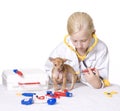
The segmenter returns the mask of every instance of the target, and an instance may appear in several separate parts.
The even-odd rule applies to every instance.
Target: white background
[[[109,76],[110,80],[111,83],[120,84],[119,82],[120,72],[119,68],[120,64],[119,59],[120,61],[120,55],[119,51],[120,47],[120,15],[119,0],[0,0],[0,75],[2,74],[3,70],[9,69],[30,68],[42,68],[44,65],[50,53],[56,46],[59,42],[63,40],[65,34],[66,35],[67,34],[66,25],[68,17],[74,12],[77,11],[81,11],[86,12],[90,14],[94,21],[97,36],[106,43],[109,49],[110,57],[110,72]],[[2,79],[0,77],[0,84]]]

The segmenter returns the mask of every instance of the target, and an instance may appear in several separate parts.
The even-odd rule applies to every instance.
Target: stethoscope
[[[87,50],[85,55],[81,56],[70,44],[66,41],[67,37],[69,37],[69,35],[66,35],[64,38],[64,42],[71,50],[75,52],[78,57],[83,63],[86,68],[88,68],[87,64],[85,63],[85,59],[88,53],[95,47],[98,42],[98,39],[96,35],[94,34],[96,33],[93,34],[94,42],[91,47],[87,48],[89,49]],[[104,78],[100,76],[100,78],[104,83],[105,86],[110,86],[110,82],[106,79],[104,79]],[[94,71],[93,73],[95,74]]]
[[[87,49],[89,50],[87,50],[85,55],[81,56],[69,43],[67,43],[66,39],[68,39],[66,38],[70,36],[68,35],[67,34],[64,38],[64,42],[71,50],[75,52],[78,57],[83,63],[83,64],[86,68],[87,70],[88,67],[86,63],[85,64],[85,59],[88,53],[95,47],[98,42],[98,39],[96,35],[94,34],[93,33],[94,42],[92,46]],[[100,79],[103,80],[103,79],[100,75]],[[96,73],[94,72],[93,72],[94,74]]]
[[[82,56],[69,44],[66,40],[68,36],[69,38],[69,35],[66,35],[64,38],[64,42],[71,50],[75,52],[79,59],[82,61],[86,58],[87,54],[95,47],[98,42],[98,39],[96,35],[94,34],[93,33],[94,43],[92,44],[93,45],[89,47],[84,56],[83,54]]]

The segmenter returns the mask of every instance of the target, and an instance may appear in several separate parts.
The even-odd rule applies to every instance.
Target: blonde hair
[[[71,35],[79,31],[84,30],[89,34],[95,33],[94,32],[94,26],[92,18],[86,13],[82,12],[76,12],[74,13],[68,18],[67,25],[68,34]]]

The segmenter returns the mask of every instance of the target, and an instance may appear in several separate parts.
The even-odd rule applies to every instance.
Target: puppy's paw
[[[61,90],[64,91],[66,90],[66,87],[62,87]]]
[[[75,87],[71,87],[67,90],[70,91]]]
[[[61,90],[59,89],[61,88],[57,87],[53,89],[56,91]]]

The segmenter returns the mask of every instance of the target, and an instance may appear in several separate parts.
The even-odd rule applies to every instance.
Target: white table
[[[87,86],[83,85],[79,83],[75,85],[75,89],[74,89],[71,91],[70,91],[73,95],[73,97],[61,97],[58,101],[57,99],[57,104],[53,105],[49,105],[46,103],[41,103],[37,104],[35,103],[31,105],[22,105],[21,102],[22,99],[26,97],[22,96],[18,96],[15,94],[19,92],[17,91],[8,91],[4,86],[0,85],[0,107],[1,111],[120,111],[120,86],[116,85],[112,85],[109,87],[108,87],[101,89],[93,89]],[[108,92],[109,93],[113,91],[118,93],[117,94],[113,94],[112,97],[108,97],[104,92]],[[46,93],[45,89],[44,91],[33,91],[42,94]],[[52,91],[54,90],[52,89],[48,89]],[[23,92],[28,92],[26,91],[25,91]],[[21,93],[20,91],[19,93]]]

